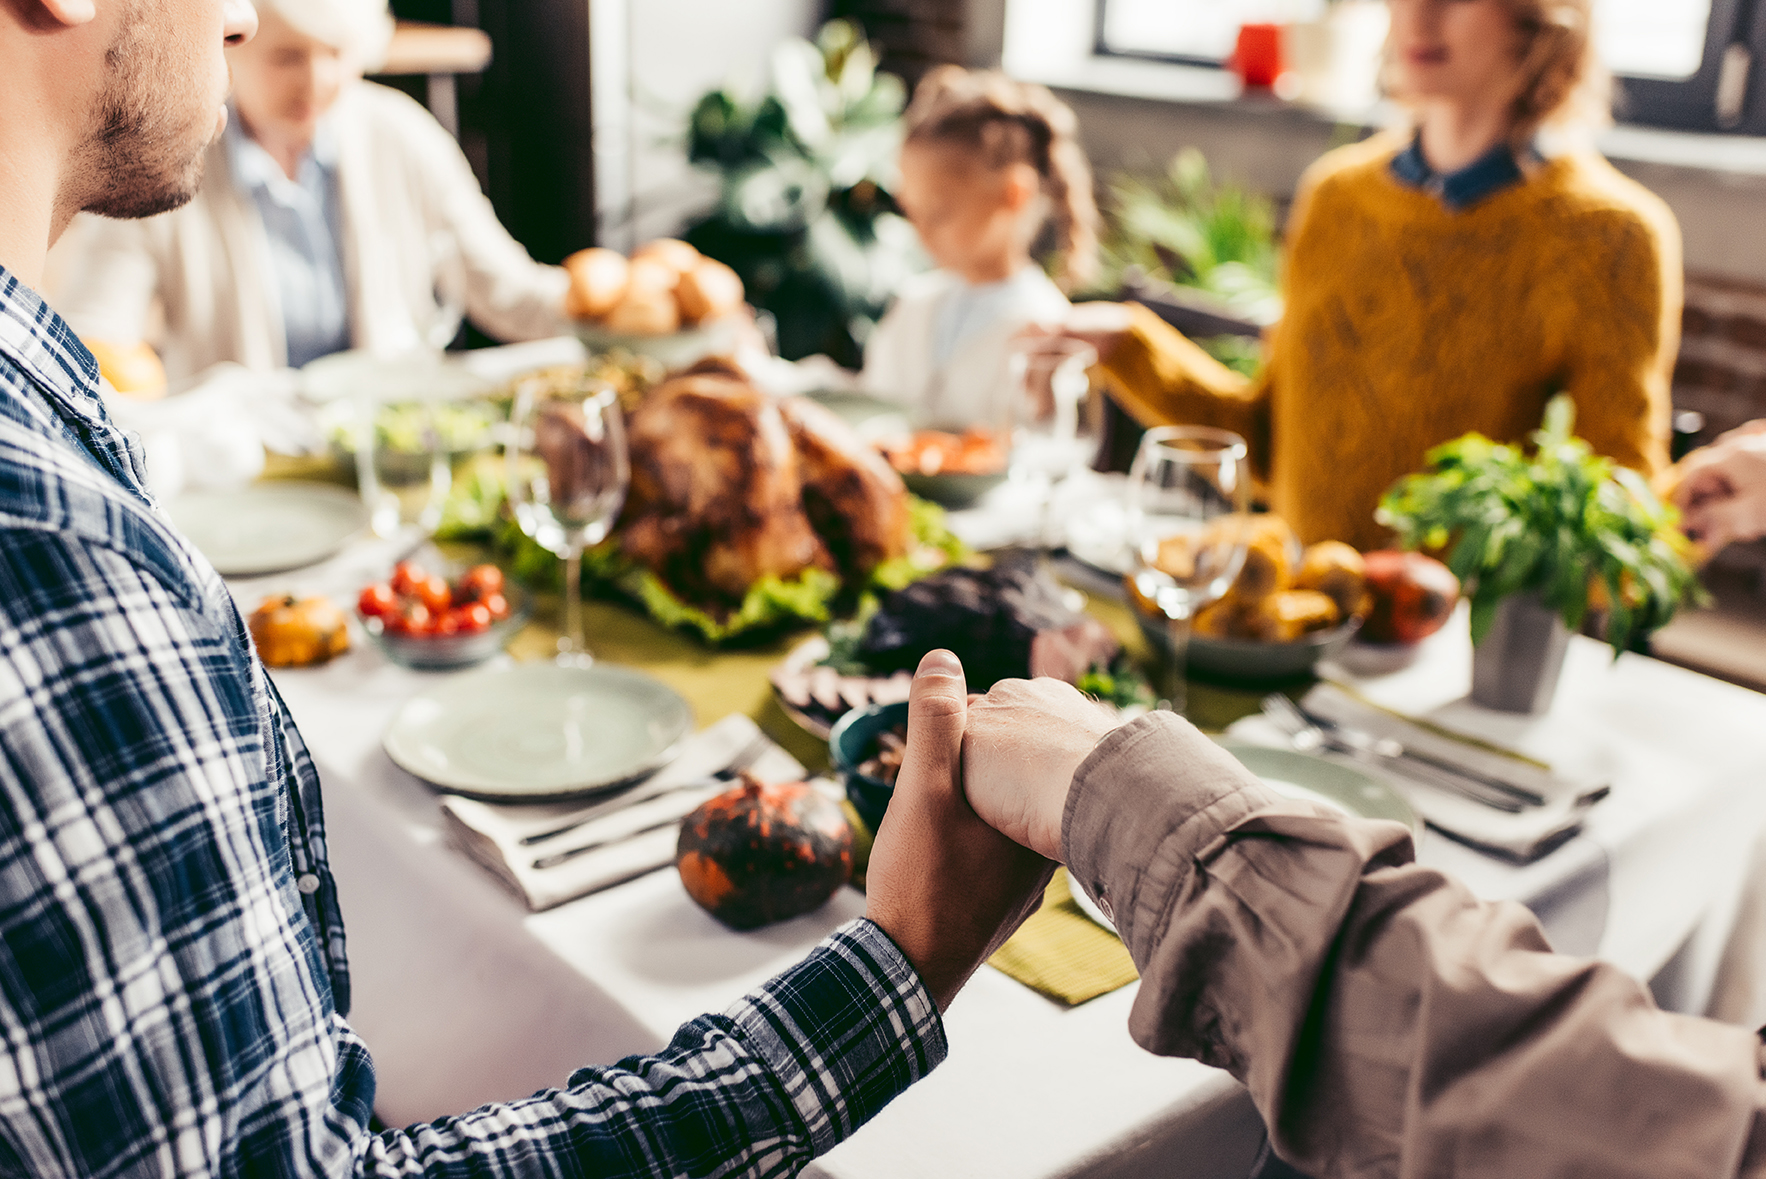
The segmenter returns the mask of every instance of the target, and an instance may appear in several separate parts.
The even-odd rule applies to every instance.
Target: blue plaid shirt
[[[319,783],[302,741],[251,649],[247,630],[215,571],[165,523],[146,492],[138,456],[103,413],[93,357],[37,296],[0,267],[0,1175],[65,1176],[567,1176],[788,1175],[837,1143],[944,1058],[946,1041],[935,1006],[910,966],[876,925],[857,921],[831,936],[802,963],[721,1014],[689,1022],[661,1055],[576,1072],[565,1087],[409,1130],[369,1134],[375,1080],[368,1051],[347,1024],[348,978],[342,921],[327,859]]]

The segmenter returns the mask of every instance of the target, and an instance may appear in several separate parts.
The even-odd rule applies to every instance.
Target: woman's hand
[[[1100,359],[1106,359],[1130,329],[1130,311],[1126,304],[1107,302],[1085,302],[1073,306],[1064,321],[1057,325],[1031,325],[1020,334],[1025,337],[1063,336],[1081,341],[1093,347]]]
[[[1682,511],[1686,533],[1713,555],[1732,542],[1755,540],[1766,534],[1766,419],[1724,434],[1716,443],[1689,456],[1683,463],[1673,498]]]
[[[913,965],[942,1012],[975,970],[1039,907],[1054,864],[1010,840],[980,818],[965,799],[963,785],[964,737],[969,705],[961,662],[948,651],[933,651],[921,661],[910,695],[907,747],[894,795],[877,837],[868,868],[866,916],[884,930]]]

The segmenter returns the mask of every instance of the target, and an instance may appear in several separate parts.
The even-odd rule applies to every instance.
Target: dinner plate
[[[409,700],[396,715],[382,743],[396,765],[442,789],[496,801],[540,801],[566,798],[611,789],[650,772],[669,762],[692,729],[692,709],[679,694],[650,675],[604,663],[580,667],[548,663],[531,663],[448,678]]]
[[[166,510],[173,523],[225,577],[248,577],[286,571],[312,565],[334,554],[369,525],[369,514],[357,493],[329,484],[272,480],[229,491],[196,491],[183,493],[168,504]]]
[[[1310,802],[1356,817],[1398,822],[1419,833],[1423,825],[1416,813],[1391,787],[1356,769],[1307,754],[1222,739],[1218,742],[1273,790],[1287,798]],[[1115,926],[1076,882],[1070,889],[1075,903],[1094,921],[1115,933]]]

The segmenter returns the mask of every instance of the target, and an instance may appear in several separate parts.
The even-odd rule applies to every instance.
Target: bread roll
[[[1256,604],[1251,624],[1256,632],[1255,637],[1265,642],[1278,643],[1294,642],[1313,632],[1328,629],[1336,624],[1340,617],[1335,603],[1326,595],[1312,590],[1290,590],[1266,596]]]
[[[633,262],[643,259],[656,261],[674,271],[678,277],[692,271],[705,259],[693,246],[677,239],[657,239],[638,248],[632,255]]]
[[[641,290],[634,286],[601,322],[609,331],[624,335],[665,335],[677,332],[681,327],[679,309],[672,290]]]
[[[738,309],[744,300],[743,282],[733,269],[721,262],[703,258],[696,267],[682,275],[676,293],[682,318],[687,323],[694,324],[717,319]]]
[[[1351,546],[1339,541],[1325,541],[1306,549],[1294,583],[1296,588],[1322,592],[1334,601],[1342,618],[1365,613],[1368,603],[1365,563],[1360,553]]]
[[[615,251],[602,248],[592,248],[577,252],[566,259],[564,265],[571,279],[566,305],[567,314],[576,319],[598,319],[608,314],[625,296],[630,268],[626,259]]]

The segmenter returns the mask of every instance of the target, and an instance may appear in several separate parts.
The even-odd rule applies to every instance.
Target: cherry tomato
[[[420,588],[429,578],[428,571],[414,561],[403,561],[396,566],[390,584],[392,591],[401,596],[415,596]]]
[[[502,592],[504,585],[504,575],[501,569],[494,565],[484,564],[470,569],[460,581],[460,588],[463,592],[462,597],[469,600],[485,600],[489,595]]]
[[[509,603],[505,595],[500,592],[491,592],[482,598],[479,604],[485,608],[491,619],[499,620],[509,617],[511,610]]]
[[[436,616],[431,633],[438,637],[449,637],[459,634],[462,630],[458,609],[450,609]]]
[[[429,609],[420,601],[407,606],[387,627],[399,633],[415,636],[422,636],[432,633],[434,617]]]
[[[364,617],[375,617],[384,618],[396,611],[398,603],[397,598],[389,584],[379,583],[365,587],[358,600],[358,611]]]
[[[445,579],[438,576],[431,575],[416,587],[413,596],[434,614],[438,615],[448,609],[452,604],[452,591]]]
[[[483,603],[475,603],[451,610],[449,614],[456,619],[459,632],[469,634],[482,632],[490,627],[493,618],[490,611]]]

